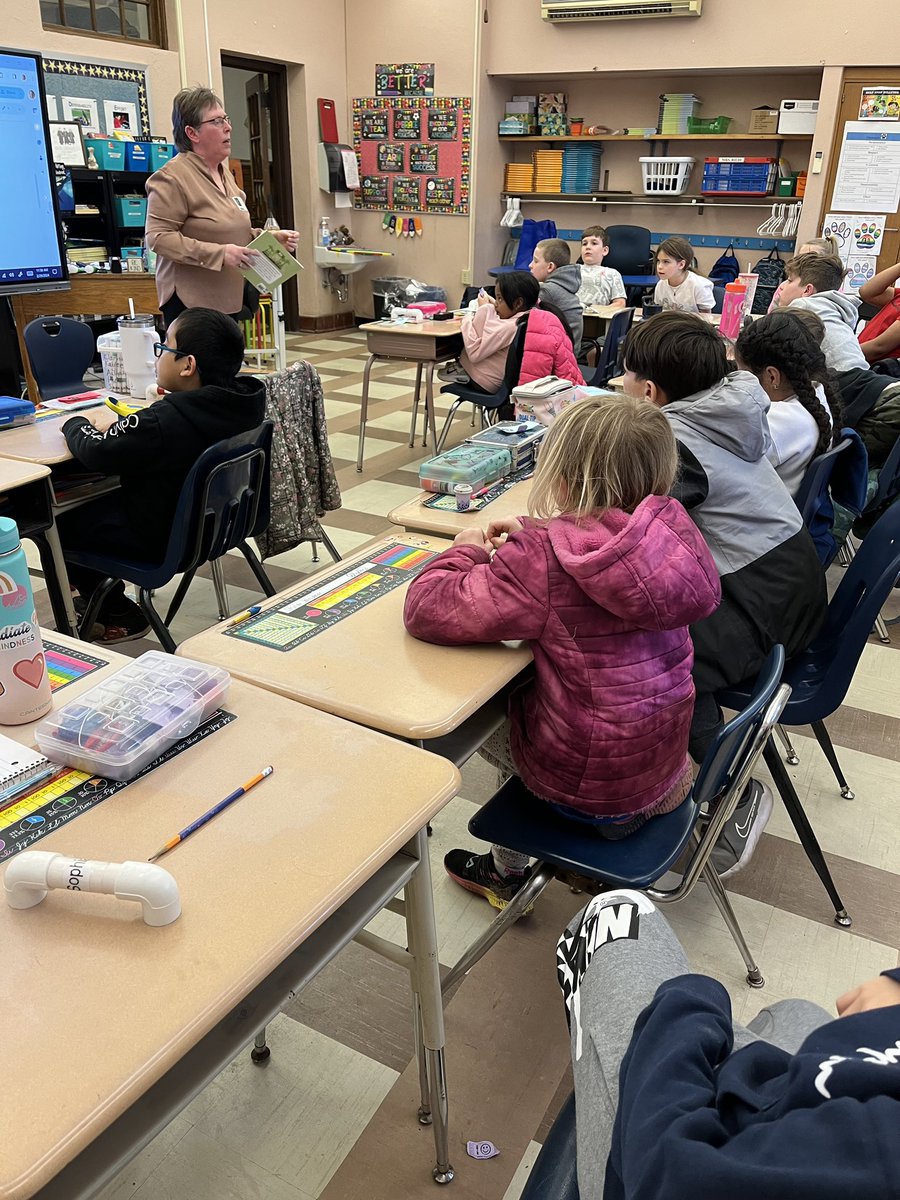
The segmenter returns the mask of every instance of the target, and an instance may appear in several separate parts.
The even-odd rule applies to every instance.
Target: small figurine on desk
[[[88,169],[96,170],[100,169],[93,146],[89,146],[87,153],[87,165]]]

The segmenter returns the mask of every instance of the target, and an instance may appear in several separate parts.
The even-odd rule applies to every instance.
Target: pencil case
[[[421,463],[419,470],[419,482],[423,490],[452,494],[457,484],[468,484],[476,491],[495,482],[511,472],[512,457],[509,449],[490,446],[478,446],[465,443]]]
[[[122,782],[132,779],[178,741],[186,737],[219,708],[231,683],[228,671],[198,662],[151,650],[67,704],[52,712],[36,727],[35,736],[42,753],[51,760],[106,779]]]
[[[0,429],[9,428],[35,422],[35,406],[28,401],[8,396],[0,396]]]
[[[547,431],[543,425],[536,421],[521,420],[523,421],[499,422],[466,439],[469,444],[483,446],[498,446],[509,450],[512,459],[511,468],[514,473],[534,465],[540,443]]]

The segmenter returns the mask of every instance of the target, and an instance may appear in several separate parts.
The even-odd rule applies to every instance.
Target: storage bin
[[[93,148],[98,165],[100,169],[120,171],[125,169],[125,151],[126,143],[115,139],[86,138],[85,146]]]
[[[121,349],[121,337],[117,330],[98,336],[97,341],[97,348],[100,358],[105,388],[109,391],[127,395],[130,390]]]
[[[716,157],[706,159],[701,190],[704,195],[730,194],[735,195],[768,195],[774,190],[777,174],[777,162],[772,158]]]
[[[115,197],[115,209],[117,217],[117,222],[120,227],[143,227],[146,221],[147,199],[136,195]]]
[[[176,148],[173,144],[149,143],[149,170],[154,171],[165,165],[175,154]]]
[[[174,744],[191,733],[220,707],[230,684],[229,672],[191,660],[151,650],[79,697],[51,713],[34,731],[40,751],[52,760],[106,779],[121,781],[130,780]]]
[[[778,133],[811,134],[815,133],[819,104],[819,100],[803,100],[783,99],[780,104],[778,126]]]
[[[145,142],[135,141],[125,143],[125,169],[129,171],[144,172],[149,171],[149,144]]]
[[[691,174],[696,160],[692,157],[640,157],[639,161],[642,169],[644,193],[650,195],[662,194],[671,195],[680,195],[688,190]]]
[[[688,134],[702,134],[719,135],[727,133],[733,119],[726,116],[720,116],[713,118],[705,118],[687,117]]]
[[[510,474],[512,460],[510,450],[493,447],[484,447],[465,443],[460,446],[423,462],[419,469],[419,482],[423,490],[448,494],[452,494],[456,485],[461,483],[470,484],[475,492]]]

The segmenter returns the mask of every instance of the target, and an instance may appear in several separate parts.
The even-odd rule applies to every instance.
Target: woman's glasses
[[[226,113],[225,115],[207,119],[197,123],[198,126],[209,123],[220,129],[227,125],[231,128],[232,122]]]
[[[175,355],[176,357],[187,356],[188,352],[182,351],[169,347],[162,343],[157,342],[153,344],[153,350],[155,358],[159,359],[164,352]]]

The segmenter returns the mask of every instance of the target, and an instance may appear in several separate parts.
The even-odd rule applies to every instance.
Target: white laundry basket
[[[642,169],[644,193],[650,195],[679,195],[685,193],[688,189],[693,168],[696,160],[692,157],[641,157],[639,161]]]

